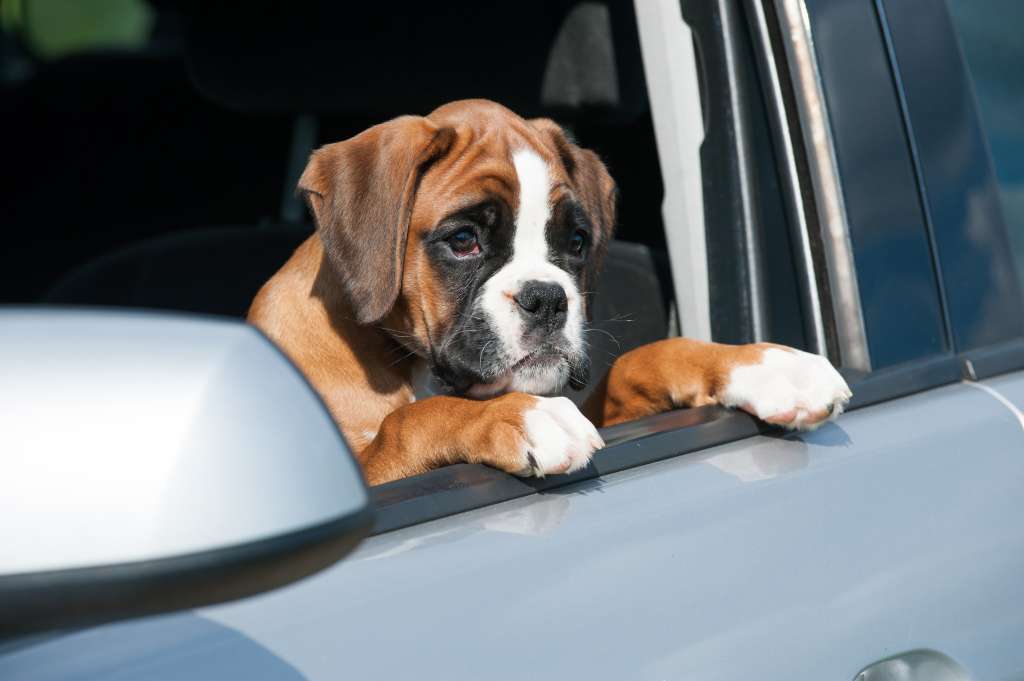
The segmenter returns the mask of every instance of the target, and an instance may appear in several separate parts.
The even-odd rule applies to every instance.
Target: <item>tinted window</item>
[[[998,183],[1001,203],[1009,230],[1018,267],[1024,269],[1024,42],[1020,39],[1024,23],[1024,4],[1017,0],[950,0],[949,6],[973,83],[983,129],[987,138]]]
[[[1000,185],[989,154],[984,121],[977,105],[968,65],[958,43],[955,24],[944,3],[927,0],[883,0],[877,6],[884,9],[883,24],[887,24],[899,84],[937,258],[940,262],[944,297],[955,350],[961,352],[1001,343],[1024,335],[1024,319],[1019,312],[1024,307],[1000,194]],[[993,3],[972,3],[993,9]]]
[[[881,368],[947,350],[945,328],[929,240],[899,103],[877,15],[871,3],[846,0],[808,0],[807,5],[835,145],[839,174],[842,182],[872,367]]]

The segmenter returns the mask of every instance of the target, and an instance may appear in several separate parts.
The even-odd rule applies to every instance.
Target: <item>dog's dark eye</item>
[[[467,228],[461,229],[448,238],[448,242],[454,254],[459,257],[466,257],[479,254],[481,251],[478,239],[473,230]]]
[[[578,256],[582,254],[586,245],[587,237],[586,233],[581,230],[576,230],[571,237],[569,243],[569,250],[571,254]]]

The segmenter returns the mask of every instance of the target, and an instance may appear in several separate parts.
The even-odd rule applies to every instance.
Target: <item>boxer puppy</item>
[[[839,414],[852,393],[825,358],[773,344],[732,346],[671,337],[619,356],[582,411],[557,393],[568,383],[581,388],[589,374],[584,337],[588,301],[615,222],[615,184],[597,155],[570,142],[557,125],[546,119],[524,120],[497,103],[471,99],[444,105],[425,117],[405,116],[373,127],[348,140],[315,150],[298,184],[314,215],[317,230],[258,293],[247,316],[295,362],[321,396],[349,442],[370,484],[378,484],[457,462],[480,462],[520,476],[571,472],[584,466],[603,443],[597,428],[680,407],[716,404],[743,409],[769,423],[805,430]]]

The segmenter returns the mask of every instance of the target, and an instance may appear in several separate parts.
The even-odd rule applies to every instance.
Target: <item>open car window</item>
[[[774,341],[843,359],[827,267],[813,205],[814,185],[805,181],[801,112],[790,109],[794,86],[784,60],[751,18],[751,8],[693,1],[664,14],[636,15],[631,3],[539,3],[530,29],[538,38],[536,49],[511,51],[494,67],[508,78],[482,77],[475,67],[457,72],[458,59],[431,59],[429,74],[409,70],[410,56],[447,19],[418,6],[399,16],[389,9],[333,5],[325,12],[358,12],[360,20],[337,23],[331,50],[341,70],[371,48],[364,24],[408,38],[372,67],[348,72],[338,88],[322,88],[312,75],[303,81],[316,42],[304,40],[320,18],[275,9],[276,3],[255,3],[245,29],[233,30],[233,9],[192,2],[149,4],[151,25],[175,36],[173,50],[57,53],[28,74],[4,83],[5,149],[11,149],[3,184],[10,239],[0,258],[6,280],[1,302],[143,308],[242,317],[258,289],[313,230],[294,195],[295,182],[313,147],[352,136],[378,121],[472,93],[501,101],[523,114],[550,116],[603,158],[620,189],[618,228],[599,284],[590,338],[595,381],[618,355],[646,343],[677,334],[725,342]],[[583,472],[525,481],[479,465],[454,466],[376,488],[381,531],[601,475],[763,432],[751,417],[712,407],[674,412],[606,429],[607,448]],[[685,46],[691,115],[664,114],[672,102],[660,88],[673,82],[644,80],[677,54],[679,42],[641,51],[645,22],[674,22]],[[491,23],[497,9],[457,2],[451,10],[477,8],[459,21]],[[33,52],[17,31],[5,34],[5,45],[31,59]],[[274,30],[287,32],[295,49],[266,49]],[[683,181],[665,171],[670,159],[676,168],[700,166]],[[689,139],[689,146],[673,150],[672,133]]]

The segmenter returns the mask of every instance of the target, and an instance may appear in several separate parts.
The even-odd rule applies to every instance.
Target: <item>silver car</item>
[[[154,5],[176,20],[192,85],[222,108],[288,117],[287,152],[275,157],[283,183],[278,226],[205,228],[122,243],[53,276],[43,295],[11,297],[0,315],[0,675],[4,681],[264,679],[276,681],[366,679],[807,679],[1007,681],[1024,678],[1024,191],[1024,7],[1014,0],[727,0],[611,0],[490,7],[480,3],[355,7],[326,2],[303,13],[263,7],[233,24],[234,9],[197,3]],[[681,410],[605,429],[606,446],[583,471],[534,481],[466,463],[368,489],[340,434],[303,378],[258,332],[239,321],[252,294],[309,229],[291,195],[295,174],[318,139],[388,107],[415,109],[468,91],[561,118],[583,143],[600,149],[623,190],[623,214],[596,305],[595,365],[644,342],[677,334],[730,342],[773,340],[825,355],[841,369],[855,393],[848,413],[812,433],[783,432],[717,407]],[[251,118],[225,119],[223,138],[195,141],[215,147]],[[44,88],[43,69],[15,86]],[[209,186],[232,200],[220,169]],[[42,107],[40,89],[16,101]]]

